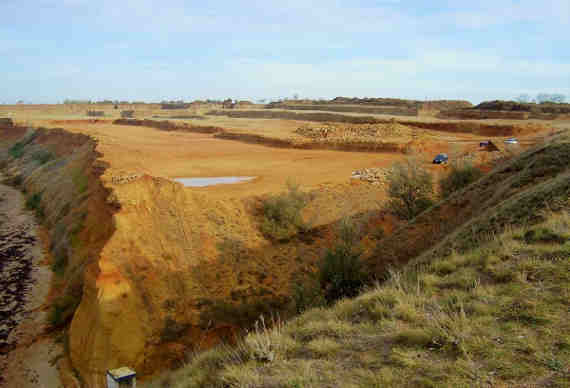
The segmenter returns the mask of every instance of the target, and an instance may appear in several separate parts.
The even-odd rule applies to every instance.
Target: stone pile
[[[141,177],[143,175],[139,174],[133,174],[131,175],[113,176],[111,179],[112,184],[116,185],[129,183]]]
[[[394,122],[379,124],[369,124],[345,126],[339,125],[331,125],[315,127],[307,126],[303,126],[296,129],[295,133],[313,139],[339,138],[346,139],[368,139],[372,138],[377,139],[402,137],[411,134],[411,129],[394,121]]]
[[[376,185],[385,185],[387,182],[387,178],[391,171],[391,168],[363,168],[365,169],[356,170],[352,172],[351,179],[359,179],[370,183]]]
[[[315,139],[316,138],[327,138],[329,135],[334,136],[336,128],[332,126],[318,127],[303,126],[296,129],[295,133],[306,137]]]

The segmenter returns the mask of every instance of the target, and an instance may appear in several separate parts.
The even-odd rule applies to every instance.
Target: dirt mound
[[[487,110],[465,109],[460,110],[442,111],[436,116],[445,119],[492,119],[528,120],[531,113],[523,111],[501,111]]]
[[[264,111],[255,110],[237,111],[218,111],[214,110],[206,113],[208,115],[226,116],[234,118],[247,118],[270,119],[279,119],[304,121],[327,122],[339,122],[359,124],[371,124],[388,122],[387,120],[383,120],[370,116],[350,116],[337,114],[323,113],[301,113],[285,111],[266,110]]]
[[[398,116],[418,116],[418,110],[416,107],[398,106],[376,106],[354,105],[349,105],[331,104],[327,105],[319,104],[301,105],[279,104],[266,106],[269,108],[273,108],[293,110],[329,111],[336,112],[347,112],[373,114],[380,114]]]
[[[510,101],[493,100],[495,101],[490,101],[482,102],[473,109],[500,111],[521,111],[537,113],[554,114],[570,114],[570,104],[556,103],[542,103],[538,104],[534,103],[522,103]]]
[[[478,122],[432,122],[410,121],[401,121],[400,123],[407,126],[425,129],[445,132],[468,133],[484,136],[510,136],[534,133],[545,129],[543,126],[534,124],[519,125],[505,124],[490,124]]]
[[[266,105],[266,108],[274,108],[304,110],[319,110],[345,112],[354,112],[376,114],[405,115],[413,116],[417,115],[419,111],[435,111],[459,109],[473,107],[470,102],[462,100],[436,100],[428,101],[410,100],[391,98],[359,98],[337,97],[331,100],[291,100],[275,102]]]
[[[300,141],[296,139],[285,139],[269,138],[261,135],[242,133],[221,132],[214,135],[214,137],[222,139],[233,140],[253,144],[260,144],[272,147],[285,148],[306,149],[304,150],[317,149],[355,152],[374,152],[405,153],[405,145],[400,143],[391,142],[387,142],[380,140],[367,140],[360,138],[351,138],[353,139],[330,137],[332,138],[313,138],[312,141]]]
[[[357,98],[337,97],[329,102],[335,104],[352,104],[375,105],[400,106],[422,108],[428,106],[432,109],[439,109],[465,108],[473,106],[470,102],[462,100],[438,100],[428,101],[410,100],[390,98]]]
[[[570,104],[548,103],[521,103],[513,101],[506,101],[497,100],[483,102],[473,108],[457,109],[451,109],[440,112],[438,116],[442,118],[477,119],[511,119],[524,120],[531,119],[552,120],[570,117]]]
[[[113,124],[119,125],[123,125],[142,126],[154,128],[167,131],[184,131],[200,133],[207,133],[211,134],[223,131],[223,129],[218,127],[210,126],[199,126],[183,123],[175,123],[168,121],[158,121],[146,119],[142,120],[134,119],[118,119],[113,121]]]
[[[336,114],[322,113],[301,113],[285,111],[261,111],[251,110],[249,111],[211,111],[206,114],[211,115],[226,116],[236,118],[282,119],[330,123],[369,124],[386,124],[391,125],[398,124],[405,127],[426,129],[438,131],[462,133],[468,133],[485,136],[511,136],[519,134],[528,133],[545,129],[539,125],[533,125],[517,126],[510,124],[506,125],[475,122],[433,122],[414,120],[393,120],[380,119],[370,116],[352,116]]]
[[[80,125],[83,124],[102,124],[107,123],[111,120],[107,119],[90,119],[86,120],[51,120],[49,121],[50,125],[55,125],[74,124]]]

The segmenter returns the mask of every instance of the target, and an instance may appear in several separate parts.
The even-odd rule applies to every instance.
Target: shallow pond
[[[211,177],[189,178],[175,178],[174,180],[188,187],[202,187],[214,185],[227,184],[234,184],[251,180],[256,177],[238,176],[232,176],[230,177]]]

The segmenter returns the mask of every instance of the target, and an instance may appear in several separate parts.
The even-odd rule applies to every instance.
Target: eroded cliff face
[[[99,177],[107,167],[98,160],[99,155],[96,150],[96,142],[86,135],[72,134],[60,129],[37,129],[17,126],[8,128],[0,128],[0,157],[4,172],[10,177],[9,181],[25,193],[28,207],[35,210],[38,221],[42,223],[48,235],[51,265],[52,269],[55,273],[51,286],[51,308],[48,314],[50,326],[54,329],[64,328],[68,325],[82,297],[85,268],[97,261],[100,251],[114,230],[111,214],[114,210],[104,202],[109,193],[102,185]],[[75,379],[69,373],[70,381]],[[61,358],[59,363],[66,363]]]
[[[70,342],[73,365],[85,376],[91,376],[90,385],[99,384],[106,369],[126,365],[134,368],[143,376],[182,362],[186,352],[210,346],[221,338],[231,340],[240,323],[240,314],[248,314],[247,309],[260,304],[285,304],[288,290],[284,285],[295,266],[287,261],[273,262],[270,257],[271,251],[257,231],[243,201],[213,201],[174,182],[148,176],[143,176],[129,182],[111,185],[112,191],[107,203],[121,208],[113,216],[115,231],[102,250],[98,263],[87,271],[82,301],[72,321]]]
[[[69,354],[73,367],[87,386],[104,386],[105,370],[122,366],[132,367],[143,377],[180,364],[189,352],[206,348],[222,340],[231,342],[244,325],[250,323],[262,313],[281,308],[287,304],[292,274],[315,263],[316,249],[302,244],[273,246],[261,236],[252,213],[255,199],[216,199],[172,181],[145,175],[118,176],[97,150],[97,143],[87,136],[59,130],[13,128],[0,133],[1,149],[7,170],[30,197],[36,196],[38,213],[49,232],[55,275],[54,306],[60,313],[57,325],[69,328]]]

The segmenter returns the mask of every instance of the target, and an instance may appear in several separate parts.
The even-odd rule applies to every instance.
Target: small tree
[[[427,208],[433,204],[432,198],[433,192],[433,183],[432,175],[420,165],[420,162],[414,157],[410,157],[403,163],[395,163],[390,174],[387,176],[388,184],[388,194],[390,198],[388,206],[395,214],[404,219],[410,220]]]
[[[319,275],[320,285],[327,303],[331,303],[344,297],[354,297],[360,292],[367,278],[360,260],[361,252],[358,246],[358,239],[359,231],[355,224],[349,219],[343,219],[340,224],[339,231],[339,241],[333,248],[327,250],[321,262],[319,270]]]
[[[463,188],[480,178],[483,174],[481,170],[473,166],[469,161],[461,160],[457,161],[454,161],[451,165],[450,173],[439,182],[441,193],[444,198],[449,196],[454,192]]]
[[[261,227],[262,232],[268,237],[275,240],[286,240],[306,227],[300,212],[306,205],[308,201],[308,195],[300,190],[299,185],[291,181],[287,181],[287,192],[267,198],[263,203],[263,221]]]

